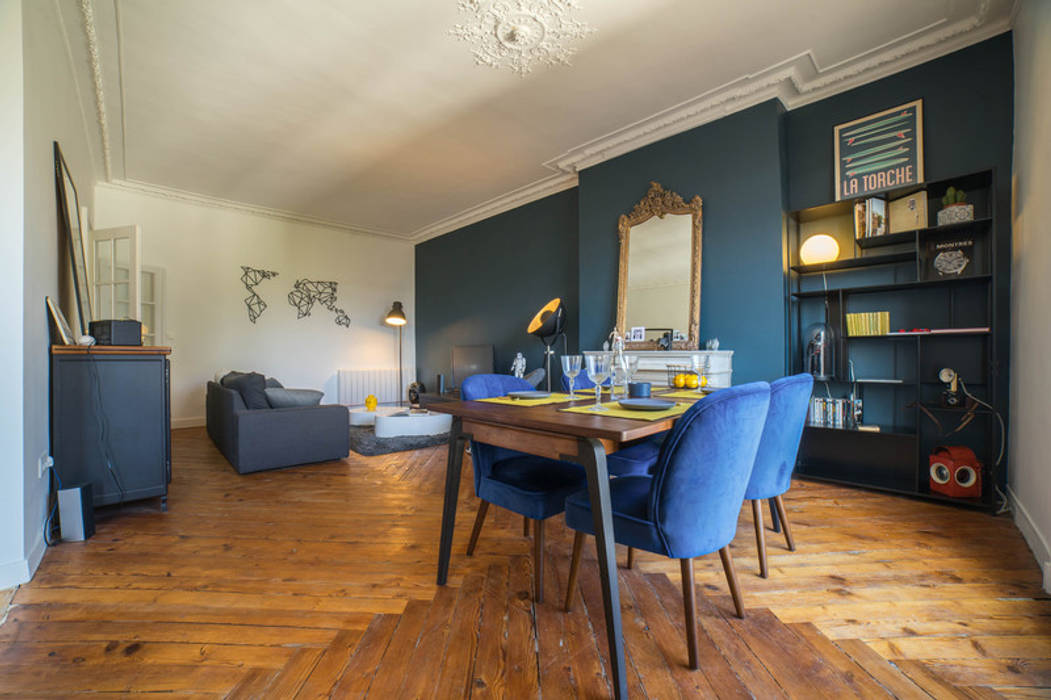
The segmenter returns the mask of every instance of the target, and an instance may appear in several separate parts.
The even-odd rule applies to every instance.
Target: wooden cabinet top
[[[51,345],[51,352],[55,355],[154,355],[168,355],[172,352],[170,347],[162,346],[107,346]]]

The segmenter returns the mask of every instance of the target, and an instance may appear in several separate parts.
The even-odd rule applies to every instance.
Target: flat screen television
[[[465,378],[477,374],[486,374],[493,373],[494,367],[494,347],[490,344],[484,345],[461,345],[453,346],[452,353],[452,370],[454,386],[459,386]]]

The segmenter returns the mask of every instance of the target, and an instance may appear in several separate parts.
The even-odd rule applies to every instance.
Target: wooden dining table
[[[651,421],[562,411],[567,406],[584,404],[593,400],[530,407],[475,401],[451,401],[428,403],[427,409],[453,415],[450,433],[437,576],[438,586],[447,584],[464,450],[468,441],[475,441],[581,465],[585,468],[597,548],[612,680],[615,698],[627,698],[626,671],[606,456],[629,443],[669,430],[679,416]]]

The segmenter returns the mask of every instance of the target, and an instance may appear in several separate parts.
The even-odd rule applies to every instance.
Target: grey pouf
[[[387,438],[376,438],[373,426],[349,426],[350,447],[354,452],[366,456],[373,456],[397,452],[421,449],[448,443],[448,433],[420,436],[403,436]]]

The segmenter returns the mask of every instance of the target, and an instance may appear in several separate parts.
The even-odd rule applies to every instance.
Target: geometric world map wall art
[[[310,316],[315,305],[320,305],[335,314],[334,323],[339,326],[349,328],[351,320],[346,312],[338,306],[338,282],[332,281],[311,280],[303,278],[296,281],[287,296],[288,303],[296,310],[298,320]],[[249,294],[244,300],[250,322],[254,324],[269,306],[257,292],[256,288],[264,281],[278,276],[278,272],[241,265],[242,273],[240,280]]]

